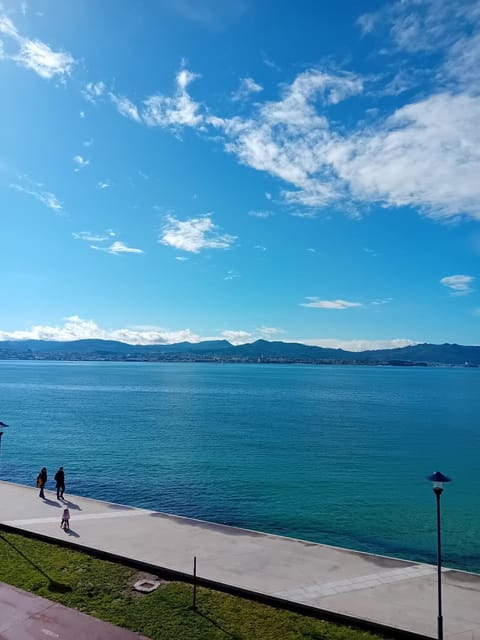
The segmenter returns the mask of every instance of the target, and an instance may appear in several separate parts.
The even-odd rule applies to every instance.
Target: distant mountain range
[[[65,342],[37,340],[9,341],[0,341],[0,359],[65,360],[164,361],[199,361],[301,363],[364,364],[387,364],[400,366],[455,365],[480,366],[480,346],[466,346],[454,344],[446,344],[436,345],[427,343],[393,349],[372,350],[357,352],[276,341],[258,340],[252,343],[235,346],[225,340],[207,341],[196,343],[183,342],[174,344],[138,345],[130,345],[122,342],[92,339]]]

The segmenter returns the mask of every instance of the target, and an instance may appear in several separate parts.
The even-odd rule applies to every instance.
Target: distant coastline
[[[413,367],[442,367],[449,366],[475,368],[480,367],[480,346],[470,346],[451,344],[438,345],[426,343],[399,348],[356,352],[312,346],[299,343],[271,342],[263,340],[235,346],[225,340],[194,343],[183,342],[175,344],[133,345],[121,342],[93,339],[65,342],[58,342],[39,340],[13,341],[0,341],[0,360],[67,361],[148,362],[174,362],[284,364],[355,365]]]

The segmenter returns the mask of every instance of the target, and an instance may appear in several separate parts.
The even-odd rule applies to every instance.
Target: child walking
[[[70,509],[66,508],[63,511],[62,518],[60,526],[62,528],[66,531],[69,531],[69,523],[70,515],[69,510]]]

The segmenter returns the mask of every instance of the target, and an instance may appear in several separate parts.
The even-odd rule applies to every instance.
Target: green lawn
[[[144,634],[154,640],[348,640],[373,640],[379,636],[271,607],[201,587],[197,592],[197,611],[192,610],[192,586],[179,582],[168,582],[150,595],[139,595],[132,588],[132,584],[139,576],[135,570],[119,564],[97,559],[87,554],[21,536],[0,531],[0,580],[103,619]]]

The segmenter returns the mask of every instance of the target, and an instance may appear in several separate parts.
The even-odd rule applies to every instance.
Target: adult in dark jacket
[[[44,490],[47,480],[47,470],[44,466],[41,470],[41,471],[37,477],[37,486],[40,490],[39,495],[42,499],[45,499]]]
[[[56,473],[54,477],[56,483],[57,499],[63,500],[63,496],[65,489],[65,476],[63,467],[60,467]]]

